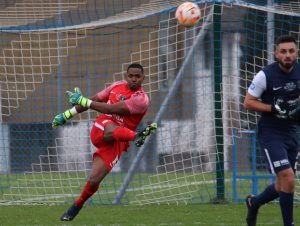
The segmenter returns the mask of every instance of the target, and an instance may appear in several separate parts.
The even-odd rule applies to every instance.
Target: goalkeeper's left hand
[[[89,108],[90,106],[92,101],[89,99],[85,97],[83,97],[81,92],[79,88],[77,87],[75,87],[74,90],[74,92],[69,91],[65,92],[68,94],[69,98],[69,102],[70,102],[72,106],[77,105],[81,105],[82,107]]]

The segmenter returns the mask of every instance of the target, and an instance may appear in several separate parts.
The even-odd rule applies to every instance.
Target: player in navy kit
[[[298,152],[298,147],[296,135],[296,126],[300,119],[299,101],[300,89],[300,64],[296,63],[298,54],[296,40],[291,36],[280,36],[276,42],[275,56],[277,61],[267,66],[256,74],[249,88],[244,101],[244,106],[246,109],[261,112],[261,117],[258,126],[258,139],[267,159],[271,173],[276,174],[276,182],[266,187],[264,191],[256,196],[250,195],[246,197],[246,203],[248,211],[246,220],[248,226],[255,226],[259,207],[266,203],[278,198],[281,210],[284,226],[294,226],[293,217],[293,200],[295,188],[295,168]]]

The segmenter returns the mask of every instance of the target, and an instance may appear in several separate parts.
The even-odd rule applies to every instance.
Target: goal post
[[[216,185],[217,191],[216,202],[223,201],[225,200],[224,165],[224,155],[223,122],[222,111],[221,96],[222,74],[222,51],[221,44],[222,46],[221,19],[221,12],[222,6],[219,2],[214,5],[214,15],[213,19],[214,23],[213,30],[213,41],[214,63],[213,61],[214,67],[214,101],[215,126],[216,142],[217,142],[216,149]]]
[[[151,99],[151,104],[140,128],[153,121],[158,123],[157,132],[139,149],[132,145],[101,184],[100,188],[87,203],[100,205],[113,204],[164,204],[214,203],[223,201],[238,202],[249,193],[258,192],[271,181],[263,156],[254,136],[259,114],[243,109],[243,101],[248,85],[257,72],[273,60],[274,40],[280,34],[291,34],[295,36],[299,46],[300,38],[299,32],[300,13],[296,6],[300,1],[278,1],[252,0],[238,1],[232,0],[216,1],[206,0],[196,1],[201,11],[201,19],[195,27],[187,28],[179,25],[174,16],[176,7],[184,1],[174,0],[124,0],[112,1],[99,0],[53,1],[13,0],[0,5],[0,200],[0,205],[21,204],[68,204],[78,197],[91,171],[92,155],[95,150],[89,139],[89,132],[98,113],[90,110],[74,117],[63,126],[56,129],[51,129],[51,123],[56,114],[70,108],[65,92],[79,86],[85,96],[91,96],[116,81],[122,79],[128,65],[133,62],[141,63],[145,70],[144,88]],[[295,199],[300,199],[299,190],[300,186],[298,178]]]

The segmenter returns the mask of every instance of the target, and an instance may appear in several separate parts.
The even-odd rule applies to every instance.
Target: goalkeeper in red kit
[[[128,66],[126,75],[124,81],[120,81],[115,83],[101,91],[94,96],[89,98],[83,97],[79,89],[75,87],[74,92],[66,91],[69,96],[69,100],[73,107],[58,115],[54,119],[52,125],[54,128],[59,126],[65,124],[67,120],[77,114],[90,109],[103,113],[97,117],[91,130],[90,137],[93,144],[97,149],[93,155],[92,170],[80,196],[74,202],[71,206],[60,218],[61,221],[70,221],[74,219],[84,204],[98,189],[101,182],[119,160],[122,154],[129,146],[129,141],[135,140],[135,145],[139,147],[143,144],[147,136],[148,136],[156,130],[158,124],[154,123],[149,125],[141,132],[137,134],[136,129],[146,113],[149,105],[149,98],[142,88],[142,83],[145,77],[143,68],[140,64],[134,63]]]

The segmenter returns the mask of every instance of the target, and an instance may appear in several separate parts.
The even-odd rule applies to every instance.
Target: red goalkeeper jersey
[[[127,81],[120,81],[115,83],[103,90],[97,94],[99,100],[106,103],[110,104],[114,104],[119,102],[123,100],[131,113],[128,115],[122,115],[112,114],[114,115],[104,114],[98,117],[102,118],[106,117],[113,121],[117,124],[128,128],[132,130],[136,130],[136,129],[146,112],[148,108],[149,104],[149,98],[148,96],[141,87],[137,90],[132,90],[127,87]]]

